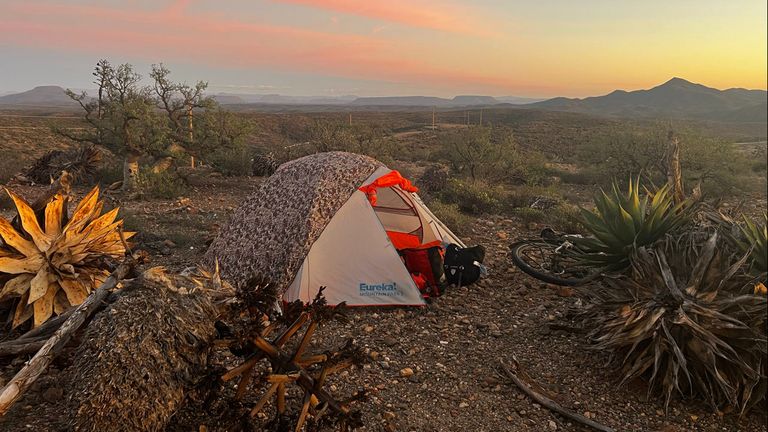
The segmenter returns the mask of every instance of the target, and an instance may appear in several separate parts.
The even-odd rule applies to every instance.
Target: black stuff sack
[[[449,244],[446,249],[444,261],[444,273],[448,284],[459,286],[464,286],[472,284],[479,280],[483,272],[483,263],[485,256],[485,248],[480,245],[463,248],[455,244]]]

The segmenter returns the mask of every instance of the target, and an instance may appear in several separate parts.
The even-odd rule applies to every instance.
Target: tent
[[[427,247],[448,243],[464,244],[432,214],[417,194],[417,189],[404,177],[370,157],[342,152],[329,152],[304,157],[284,164],[270,177],[235,211],[229,224],[223,228],[206,253],[206,261],[211,264],[218,259],[222,276],[238,287],[245,289],[257,278],[265,277],[272,281],[285,301],[311,301],[321,286],[325,286],[324,296],[331,306],[345,301],[349,306],[424,305],[423,298],[398,253],[398,249]]]

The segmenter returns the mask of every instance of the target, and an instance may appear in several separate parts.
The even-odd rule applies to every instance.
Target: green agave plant
[[[747,241],[741,243],[743,250],[751,250],[752,269],[757,273],[764,274],[768,271],[768,213],[764,214],[762,228],[757,224],[748,218],[744,217],[745,222],[744,226],[740,226],[742,233]]]
[[[658,240],[668,233],[688,223],[696,207],[695,202],[688,200],[676,205],[668,184],[654,193],[647,190],[642,194],[639,179],[630,179],[627,192],[623,194],[616,183],[613,183],[611,193],[607,193],[603,190],[595,199],[596,211],[591,211],[581,208],[581,223],[592,236],[573,240],[579,251],[578,257],[583,260],[598,267],[606,267],[610,269],[624,268],[628,265],[631,253],[638,247],[648,245]]]

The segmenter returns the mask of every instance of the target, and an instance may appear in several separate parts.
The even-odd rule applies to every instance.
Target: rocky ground
[[[509,365],[515,357],[530,379],[562,406],[620,431],[765,431],[766,413],[754,413],[739,419],[734,413],[712,412],[709,407],[698,402],[673,400],[667,414],[660,398],[646,398],[647,386],[639,380],[620,387],[606,357],[588,349],[583,335],[571,328],[565,311],[578,305],[579,297],[571,290],[542,284],[516,270],[506,257],[507,245],[515,239],[535,236],[540,228],[500,217],[488,217],[475,220],[464,241],[486,246],[490,276],[474,286],[452,289],[425,308],[352,310],[346,323],[329,322],[320,328],[313,343],[316,350],[341,344],[349,337],[366,350],[370,362],[335,375],[329,382],[331,391],[343,398],[362,388],[369,392],[369,402],[357,403],[368,431],[510,431],[587,430],[533,402],[498,372],[501,361]],[[189,199],[120,202],[119,194],[110,199],[116,205],[121,203],[128,227],[140,229],[137,246],[148,250],[153,255],[153,265],[165,265],[176,271],[196,262],[215,232],[245,195],[257,185],[259,179],[215,179],[188,192]],[[233,430],[239,422],[236,415],[249,409],[265,389],[251,388],[241,405],[230,403],[234,385],[230,384],[209,408],[194,400],[175,418],[170,431]],[[0,431],[42,430],[46,407],[65,399],[67,390],[56,386],[56,372],[68,365],[63,359],[17,404],[15,416],[0,421]],[[0,384],[7,380],[22,366],[24,359],[4,363],[0,358]],[[215,366],[226,368],[236,364],[237,358],[223,351],[216,354]],[[298,392],[287,400],[294,409],[300,402]],[[34,189],[20,188],[22,193],[34,195]],[[257,419],[256,424],[265,424],[267,419]]]

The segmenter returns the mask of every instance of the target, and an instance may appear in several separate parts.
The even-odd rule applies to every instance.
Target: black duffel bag
[[[459,286],[466,286],[474,283],[480,278],[483,271],[482,263],[485,257],[485,248],[480,245],[463,248],[455,244],[449,244],[446,249],[444,261],[444,273],[448,284]]]

